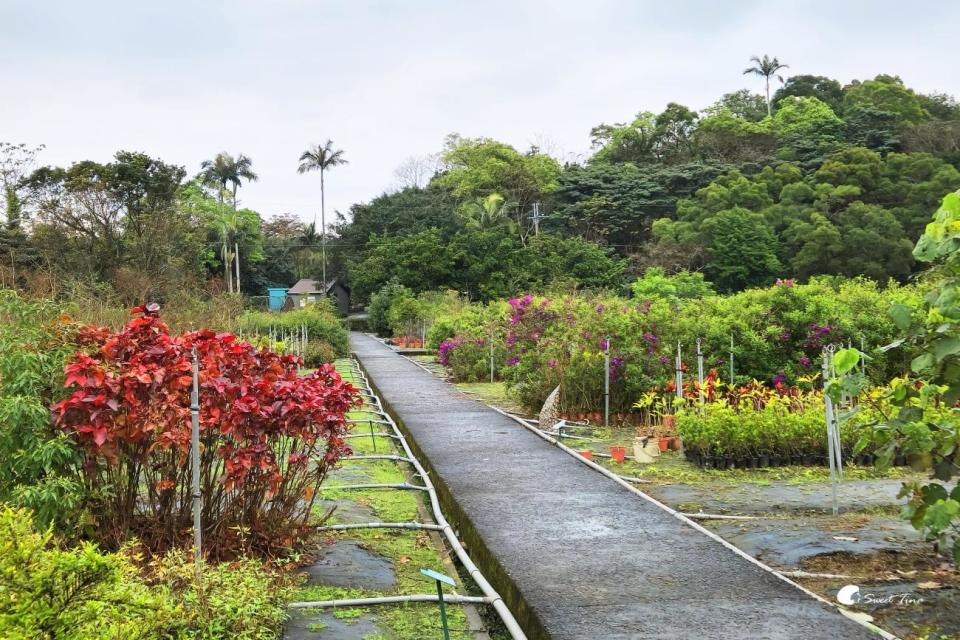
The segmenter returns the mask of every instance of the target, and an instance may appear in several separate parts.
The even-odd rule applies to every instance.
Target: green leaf
[[[938,363],[946,357],[960,352],[960,338],[956,337],[950,337],[939,340],[934,343],[934,354]]]
[[[948,494],[944,486],[936,483],[933,483],[922,486],[921,492],[923,499],[926,504],[931,505],[938,501],[948,499]]]
[[[911,362],[911,369],[915,372],[920,372],[932,366],[935,362],[934,355],[930,353],[924,353],[915,357]]]
[[[856,367],[860,360],[860,351],[850,348],[838,351],[834,356],[834,365],[837,372],[841,374],[849,372]]]
[[[905,304],[897,302],[891,305],[889,313],[895,324],[899,329],[904,330],[908,329],[911,322],[912,308]]]
[[[948,498],[945,500],[939,500],[927,508],[923,521],[924,526],[928,528],[934,533],[938,533],[948,528],[960,509],[960,502]]]

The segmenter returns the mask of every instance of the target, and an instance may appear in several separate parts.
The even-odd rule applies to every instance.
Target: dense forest
[[[140,152],[119,151],[111,162],[79,161],[68,167],[42,166],[43,148],[11,143],[0,146],[4,225],[0,231],[0,284],[56,296],[85,290],[126,303],[174,298],[182,293],[233,291],[260,297],[268,286],[288,286],[299,277],[319,277],[323,271],[346,276],[362,302],[392,279],[416,292],[450,287],[480,301],[547,286],[622,289],[649,268],[700,272],[720,291],[735,291],[789,277],[803,280],[815,275],[865,275],[879,281],[908,279],[917,270],[910,251],[942,196],[960,186],[960,106],[951,95],[915,93],[897,76],[883,75],[845,85],[824,76],[798,75],[777,83],[778,61],[764,58],[748,71],[780,87],[768,98],[743,88],[698,111],[672,102],[660,113],[641,111],[631,121],[598,125],[590,131],[593,153],[583,161],[562,163],[534,146],[523,151],[493,139],[449,136],[436,156],[408,159],[397,172],[406,185],[339,213],[327,233],[289,213],[270,216],[238,206],[238,191],[256,176],[251,158],[221,153],[192,173]]]

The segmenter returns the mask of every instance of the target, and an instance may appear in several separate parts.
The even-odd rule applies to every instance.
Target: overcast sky
[[[746,87],[762,91],[761,80],[740,75],[751,55],[768,53],[791,65],[786,75],[812,73],[847,81],[883,73],[899,74],[913,89],[960,94],[960,66],[956,46],[960,2],[884,1],[845,2],[554,0],[250,1],[0,0],[0,141],[46,144],[42,163],[63,165],[80,159],[108,160],[119,149],[142,151],[197,172],[200,162],[222,150],[250,155],[261,180],[241,189],[241,203],[269,216],[290,211],[309,221],[319,207],[319,177],[296,174],[297,157],[307,145],[332,138],[351,163],[333,170],[328,182],[328,211],[364,201],[395,185],[394,169],[408,156],[436,152],[448,133],[498,138],[524,150],[534,141],[566,156],[588,152],[590,127],[602,122],[624,121],[640,110],[660,111],[669,100],[703,109],[724,93]]]

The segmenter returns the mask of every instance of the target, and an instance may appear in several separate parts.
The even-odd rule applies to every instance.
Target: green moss
[[[295,599],[302,601],[366,598],[380,596],[433,593],[434,583],[420,575],[420,568],[430,568],[447,573],[443,564],[444,551],[438,548],[426,531],[383,529],[359,529],[327,533],[329,538],[354,541],[373,552],[392,560],[396,578],[396,588],[387,592],[320,586],[306,586],[299,589]],[[424,497],[421,491],[386,489],[352,490],[327,489],[338,484],[355,484],[355,481],[340,481],[335,469],[326,482],[321,497],[326,500],[347,500],[371,508],[377,520],[387,522],[404,522],[423,521],[418,510],[419,500]],[[332,613],[340,619],[349,619],[370,611],[375,614],[388,637],[409,640],[441,636],[438,606],[431,603],[408,603],[403,605],[337,609]],[[341,463],[341,468],[363,470],[370,478],[363,483],[401,483],[422,484],[420,479],[405,475],[410,465],[388,460],[366,460]],[[371,437],[349,439],[349,444],[356,454],[400,454],[395,444],[388,438],[376,438],[376,451]],[[447,610],[452,639],[470,640],[463,608],[457,605],[448,605]],[[370,426],[364,422],[351,425],[351,432],[357,434],[369,433]],[[374,418],[374,414],[364,411],[353,411],[349,416],[354,419]],[[388,426],[373,424],[375,432],[388,432]],[[336,512],[331,518],[330,524],[338,523]],[[316,516],[323,515],[324,509],[318,506]],[[384,636],[373,635],[369,640]],[[466,593],[461,587],[457,592]]]

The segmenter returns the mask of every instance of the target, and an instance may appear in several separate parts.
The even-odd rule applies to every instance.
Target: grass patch
[[[466,393],[472,397],[485,403],[512,412],[525,413],[522,406],[512,395],[506,387],[505,382],[499,381],[492,383],[487,382],[479,383],[459,383],[455,384],[456,388]]]

